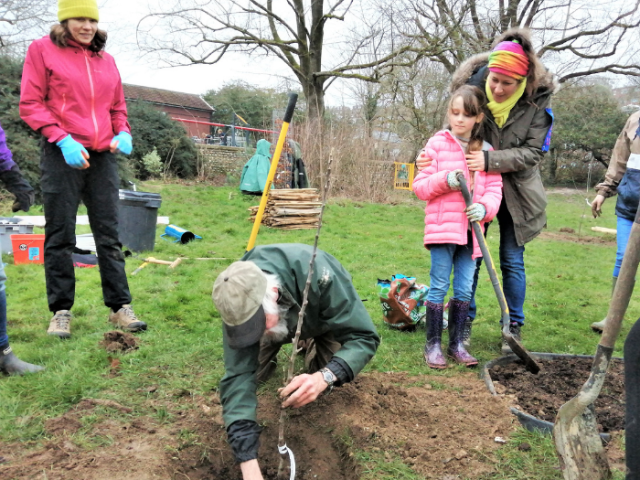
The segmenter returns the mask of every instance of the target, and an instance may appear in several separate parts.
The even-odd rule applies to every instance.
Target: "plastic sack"
[[[383,321],[392,328],[400,330],[413,330],[424,318],[426,314],[426,307],[425,303],[428,291],[428,286],[416,283],[415,277],[410,277],[400,274],[392,275],[392,280],[384,280],[378,279],[377,285],[380,299],[383,311]]]

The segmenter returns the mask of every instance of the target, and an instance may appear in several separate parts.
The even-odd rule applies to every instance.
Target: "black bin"
[[[129,249],[135,252],[150,251],[154,250],[158,209],[161,204],[161,197],[159,194],[146,192],[138,192],[126,190],[119,190],[118,216],[119,224],[119,239],[121,243]]]

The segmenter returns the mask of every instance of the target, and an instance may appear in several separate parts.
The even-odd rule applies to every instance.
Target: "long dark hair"
[[[447,112],[451,110],[454,100],[459,97],[462,98],[464,111],[467,115],[476,117],[484,113],[487,102],[484,92],[476,86],[465,84],[454,91],[450,98]],[[481,133],[482,129],[483,120],[475,124],[472,130],[469,143],[469,151],[482,150],[483,140]],[[450,128],[449,124],[446,128]]]
[[[68,21],[64,19],[61,23],[53,25],[50,32],[50,38],[55,45],[62,48],[67,47],[69,39],[73,39],[68,28]],[[104,48],[107,41],[107,32],[103,30],[98,29],[91,43],[88,48],[91,51],[99,54]]]

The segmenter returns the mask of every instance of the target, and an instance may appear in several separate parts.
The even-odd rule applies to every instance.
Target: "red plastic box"
[[[41,234],[15,234],[11,236],[14,258],[14,264],[44,264],[44,245],[45,235]]]

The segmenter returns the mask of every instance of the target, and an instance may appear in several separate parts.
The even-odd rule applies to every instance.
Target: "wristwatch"
[[[320,369],[319,371],[322,375],[324,380],[327,384],[330,390],[331,391],[337,378],[336,377],[333,373],[332,371],[325,367],[325,368]]]

